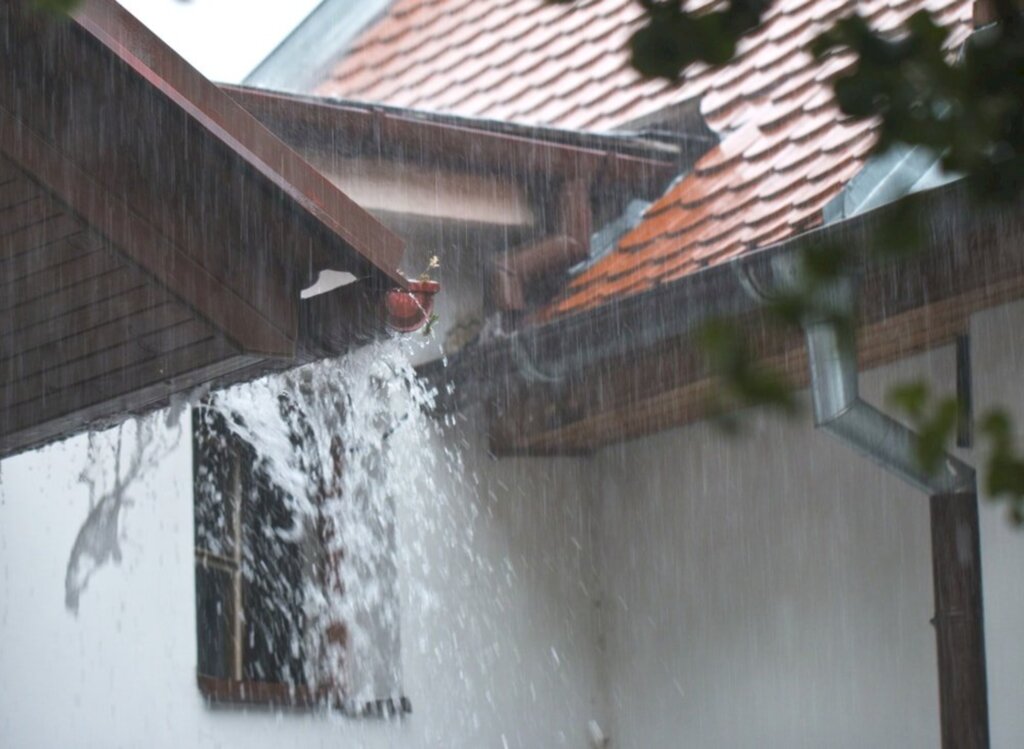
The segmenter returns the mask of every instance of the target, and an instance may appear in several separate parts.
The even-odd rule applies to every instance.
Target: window
[[[396,696],[392,685],[364,677],[367,671],[378,670],[364,649],[357,654],[351,643],[350,623],[336,613],[326,617],[310,601],[343,597],[347,578],[338,572],[345,564],[360,566],[330,545],[332,528],[320,511],[342,491],[340,479],[343,454],[339,437],[330,441],[331,467],[307,456],[316,450],[304,450],[313,434],[287,397],[278,401],[283,423],[289,425],[289,440],[316,495],[299,502],[269,479],[266,464],[218,411],[205,405],[193,410],[196,597],[199,689],[211,702],[330,707],[351,713],[386,716],[410,712],[409,699]],[[397,632],[370,633],[370,638],[360,638],[379,645],[380,658],[397,659]]]

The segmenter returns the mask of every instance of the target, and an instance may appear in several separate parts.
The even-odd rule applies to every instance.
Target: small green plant
[[[432,255],[425,268],[418,277],[420,281],[425,282],[433,280],[431,276],[432,271],[435,271],[440,268],[440,262],[437,255]],[[431,337],[434,326],[440,319],[437,314],[431,313],[428,318],[422,332],[424,337]]]
[[[438,269],[440,266],[440,262],[437,255],[433,255],[429,260],[427,265],[417,278],[421,281],[432,281],[431,272]]]

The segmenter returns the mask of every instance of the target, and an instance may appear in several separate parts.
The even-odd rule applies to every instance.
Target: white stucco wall
[[[84,437],[3,462],[0,484],[0,746],[9,747],[261,747],[532,747],[585,746],[586,725],[597,709],[590,565],[587,560],[589,520],[584,500],[589,482],[578,460],[494,461],[474,441],[465,448],[463,478],[423,477],[424,495],[399,499],[400,537],[407,550],[404,619],[402,626],[405,690],[413,703],[413,715],[399,722],[207,708],[195,686],[195,630],[190,447],[187,437],[129,496],[132,502],[123,515],[123,562],[98,571],[82,597],[77,619],[64,609],[64,565],[88,506],[88,492],[77,480],[87,458]],[[453,444],[476,432],[474,425],[459,423],[445,440]]]
[[[83,438],[3,462],[0,490],[0,746],[195,746],[512,747],[587,747],[586,722],[595,717],[612,737],[612,747],[937,747],[938,716],[927,500],[810,425],[807,413],[794,423],[756,415],[742,440],[726,440],[708,424],[693,425],[603,450],[590,459],[491,459],[480,422],[459,420],[431,450],[458,444],[463,451],[464,471],[424,477],[418,496],[401,498],[398,512],[404,557],[403,668],[415,713],[401,723],[207,708],[196,691],[190,450],[186,441],[149,473],[123,516],[124,561],[95,575],[75,619],[63,607],[66,558],[87,508],[87,492],[77,479],[87,460]],[[982,534],[993,747],[1024,746],[1024,574],[1024,532],[1010,529],[1001,510],[983,503]],[[977,413],[993,402],[1012,406],[1017,424],[1023,424],[1023,302],[976,316],[971,327]],[[946,348],[864,375],[864,395],[878,403],[887,383],[912,373],[929,373],[942,390],[952,388],[953,353]]]
[[[926,498],[830,437],[811,429],[807,412],[793,423],[757,414],[748,421],[748,433],[741,440],[727,441],[708,424],[699,424],[607,449],[596,456],[601,472],[597,521],[604,666],[610,701],[610,730],[615,747],[934,747],[939,745],[936,652],[930,620],[933,612],[928,504]],[[1024,532],[1011,529],[1002,511],[982,501],[983,571],[993,747],[1024,747],[1024,574]],[[1011,404],[1018,428],[1024,421],[1020,376],[1024,369],[1024,303],[977,315],[971,324],[974,389],[979,415],[989,403]],[[944,348],[862,376],[862,391],[871,402],[882,403],[887,383],[909,376],[926,375],[941,393],[953,392],[953,351]]]
[[[1004,508],[983,499],[980,519],[985,605],[985,625],[990,714],[992,725],[992,747],[1024,747],[1024,595],[1024,528],[1014,528],[1007,520]],[[1024,301],[975,315],[971,320],[972,357],[976,414],[980,415],[993,406],[1004,408],[1012,415],[1018,452],[1024,447]]]
[[[932,612],[927,501],[837,443],[807,427],[807,414],[790,424],[776,417],[752,417],[742,438],[732,442],[704,423],[605,451],[599,546],[613,735],[617,747],[860,747],[871,746],[934,747],[938,745],[937,688],[934,642],[928,621]]]

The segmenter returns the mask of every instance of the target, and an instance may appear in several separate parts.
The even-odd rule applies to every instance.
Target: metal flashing
[[[384,12],[390,0],[323,0],[279,45],[245,77],[244,85],[280,91],[297,92],[308,92],[347,50],[351,41]]]
[[[899,199],[915,191],[918,183],[937,163],[939,156],[927,148],[896,145],[884,153],[870,158],[861,170],[832,201],[826,204],[822,210],[824,223],[828,224],[844,218],[848,218]]]

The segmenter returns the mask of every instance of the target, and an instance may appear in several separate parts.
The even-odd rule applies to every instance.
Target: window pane
[[[232,657],[232,638],[234,615],[232,603],[232,573],[201,564],[196,564],[196,587],[198,670],[200,674],[226,679],[233,678]]]

